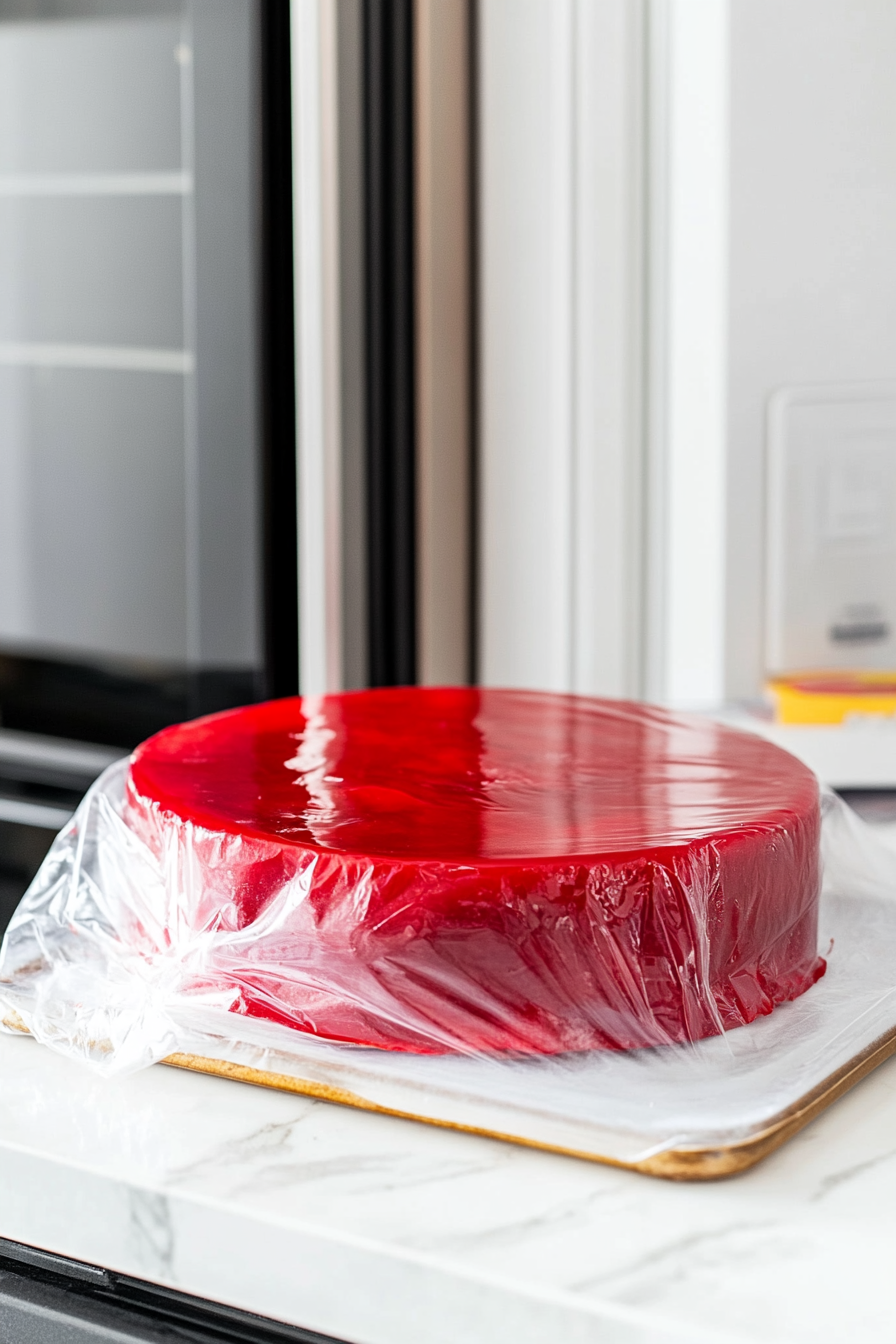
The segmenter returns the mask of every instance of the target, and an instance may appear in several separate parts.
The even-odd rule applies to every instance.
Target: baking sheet
[[[769,1017],[699,1044],[619,1053],[601,1052],[505,1062],[478,1057],[403,1055],[326,1043],[281,1027],[206,1008],[178,1014],[184,1047],[166,1062],[337,1101],[673,1177],[695,1179],[727,1175],[750,1166],[789,1137],[896,1049],[896,903],[876,898],[826,896],[820,912],[824,946],[833,951],[826,976],[796,1002],[779,1006]]]
[[[691,1045],[542,1056],[474,1053],[419,1055],[339,1044],[249,1016],[217,972],[206,935],[168,937],[179,928],[166,903],[171,893],[157,862],[125,825],[116,804],[121,768],[113,767],[94,788],[56,841],[7,932],[0,954],[0,1017],[7,1028],[29,1030],[44,1044],[102,1074],[117,1075],[161,1061],[197,1069],[666,1175],[695,1178],[727,1174],[759,1160],[896,1048],[896,854],[836,796],[823,798],[822,851],[824,872],[819,951],[828,958],[827,974],[806,993],[755,1023]]]

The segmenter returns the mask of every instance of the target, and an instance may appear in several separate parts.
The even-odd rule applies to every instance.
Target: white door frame
[[[727,348],[727,0],[479,0],[480,677],[484,681],[698,704],[720,700],[724,693],[725,399]]]
[[[729,118],[728,0],[649,0],[647,54],[647,243],[648,248],[646,422],[647,495],[644,686],[649,698],[686,707],[713,706],[725,699],[726,457],[727,453]]]
[[[614,694],[635,694],[640,686],[641,487],[642,131],[642,3],[633,0],[480,0],[478,41],[479,203],[479,492],[479,676],[484,682]]]
[[[342,548],[340,296],[338,141],[338,0],[290,0],[292,110],[294,279],[299,604],[299,686],[304,695],[340,689],[343,681],[342,612]]]

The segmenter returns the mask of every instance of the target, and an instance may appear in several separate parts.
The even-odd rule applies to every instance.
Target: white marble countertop
[[[24,1038],[0,1037],[0,1235],[305,1326],[359,1344],[658,1344],[669,1341],[891,1344],[896,1334],[896,1302],[890,1290],[896,1235],[896,1059],[885,1065],[787,1146],[750,1173],[718,1184],[677,1185],[593,1164],[160,1066],[123,1080],[106,1082]]]

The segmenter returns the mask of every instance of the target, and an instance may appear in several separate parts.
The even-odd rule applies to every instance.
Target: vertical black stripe
[[[294,694],[298,688],[298,608],[295,378],[293,296],[292,179],[289,0],[261,0],[261,32],[262,143],[261,148],[261,379],[262,397],[263,621],[266,694],[272,696]]]
[[[413,683],[416,675],[415,416],[414,375],[413,92],[412,0],[364,0],[364,79],[366,252],[369,681],[373,685]]]

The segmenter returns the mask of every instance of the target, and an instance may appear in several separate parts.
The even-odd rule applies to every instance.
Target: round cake
[[[168,939],[200,950],[204,982],[233,989],[235,1010],[339,1041],[396,1050],[553,1053],[601,1048],[626,1049],[695,1040],[753,1020],[805,991],[825,970],[816,948],[820,879],[818,785],[799,761],[757,736],[641,704],[526,691],[467,688],[391,688],[260,703],[167,729],[140,745],[130,762],[125,819],[162,864],[168,896]]]

